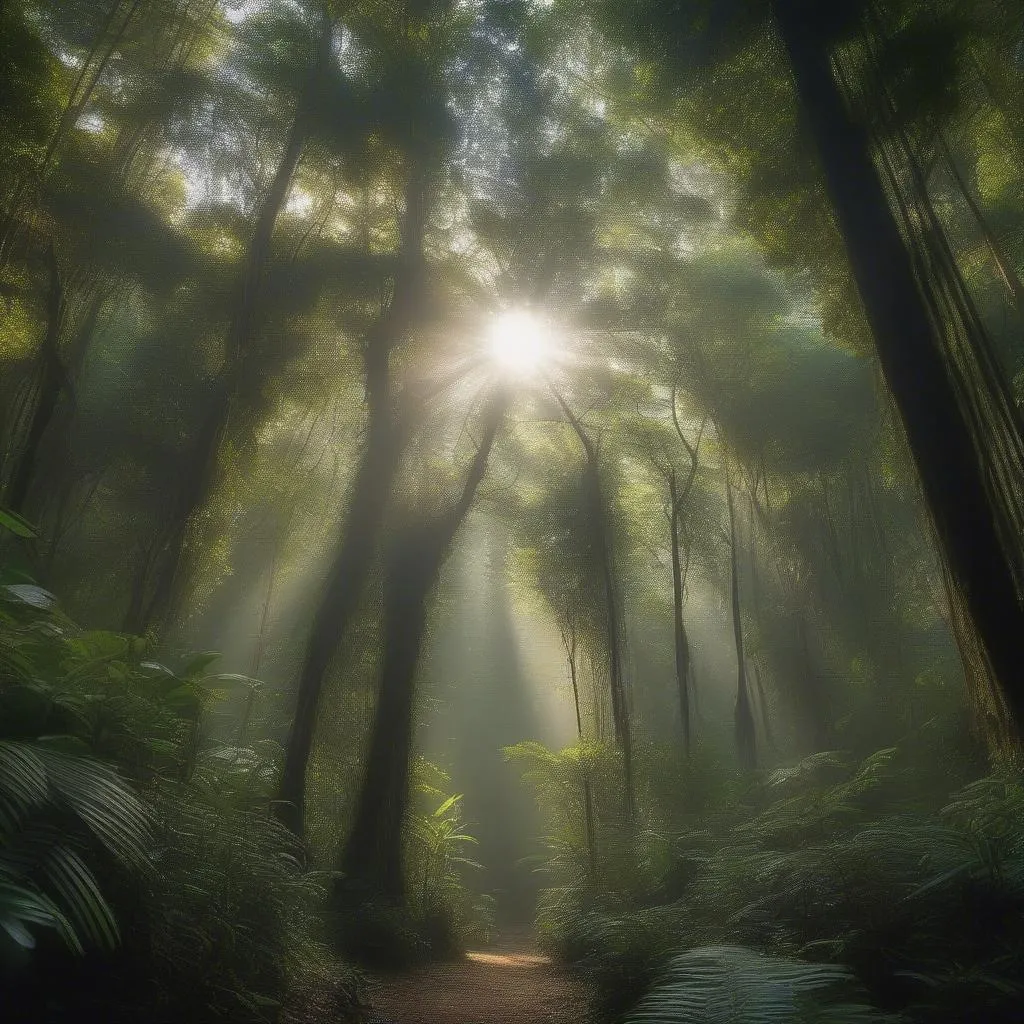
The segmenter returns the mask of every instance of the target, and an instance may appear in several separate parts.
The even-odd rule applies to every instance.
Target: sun
[[[493,319],[488,330],[487,339],[490,356],[507,374],[518,376],[529,376],[540,370],[551,354],[551,342],[550,333],[542,321],[533,314],[524,310],[514,310],[502,313]]]

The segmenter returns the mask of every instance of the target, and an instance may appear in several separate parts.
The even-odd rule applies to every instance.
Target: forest
[[[1004,0],[0,0],[0,1018],[12,1021],[210,1024],[1012,1024],[1024,1016],[1024,4]]]

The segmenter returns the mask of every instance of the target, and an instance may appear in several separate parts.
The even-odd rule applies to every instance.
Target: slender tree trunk
[[[588,862],[591,880],[596,880],[598,867],[595,820],[591,780],[588,771],[583,776],[584,818],[585,836],[588,854]],[[579,741],[582,745],[584,738],[577,671],[577,641],[574,621],[568,627],[568,635],[563,634],[570,673],[570,678],[573,694]]]
[[[588,510],[595,547],[595,557],[600,568],[606,616],[606,639],[608,647],[609,684],[615,739],[623,754],[624,796],[624,814],[628,826],[632,828],[636,814],[633,766],[631,724],[629,718],[629,709],[624,688],[621,643],[621,627],[612,561],[611,547],[607,533],[606,511],[601,483],[597,449],[578,419],[561,396],[555,391],[555,397],[583,447],[586,461],[586,482]]]
[[[883,371],[902,418],[927,502],[951,571],[962,592],[978,634],[1010,707],[1016,730],[1024,721],[1024,687],[1021,683],[1019,638],[1024,635],[1024,613],[1011,563],[996,526],[997,521],[969,428],[908,256],[871,158],[867,134],[849,115],[830,67],[828,42],[808,0],[774,0],[776,20],[790,58],[801,106],[821,156],[826,183],[873,333]]]
[[[12,473],[5,500],[11,510],[20,513],[24,511],[32,482],[41,443],[55,412],[66,381],[66,372],[60,356],[60,338],[65,312],[65,298],[64,287],[53,244],[48,249],[49,286],[47,298],[46,331],[40,355],[42,367],[39,394],[22,450]]]
[[[760,707],[763,729],[767,745],[773,751],[777,750],[774,737],[766,695],[758,660],[755,658],[751,660],[758,701]]]
[[[736,532],[734,507],[731,483],[727,480],[726,485],[730,527],[731,590],[732,619],[737,665],[737,694],[734,716],[734,728],[738,759],[743,771],[753,771],[757,766],[756,733],[746,675],[739,586],[738,560],[739,556]]]
[[[1019,314],[1024,316],[1024,285],[987,220],[983,211],[973,195],[958,166],[944,134],[940,130],[938,138],[941,150],[951,174],[962,196],[975,219],[995,264]]]
[[[124,18],[97,64],[90,69],[91,60],[97,53],[100,42],[122,6],[121,1],[117,0],[106,18],[100,34],[80,72],[57,127],[41,162],[39,176],[44,179],[59,147],[66,135],[74,128],[88,103],[103,73],[144,0],[133,0]]]
[[[680,707],[683,751],[686,757],[690,756],[692,742],[689,685],[691,670],[689,646],[683,614],[683,585],[680,549],[678,499],[676,477],[673,469],[669,479],[671,552],[673,581],[673,615],[675,672]]]
[[[284,207],[310,131],[308,115],[309,90],[315,88],[322,62],[330,55],[331,24],[325,17],[307,89],[300,97],[275,172],[261,203],[249,243],[226,338],[224,366],[213,389],[207,413],[193,444],[178,493],[174,527],[163,556],[153,593],[145,609],[141,627],[156,625],[162,628],[173,615],[177,601],[192,567],[186,546],[195,529],[197,516],[205,505],[214,486],[219,455],[230,421],[235,418],[240,429],[250,429],[251,399],[249,395],[258,369],[248,364],[258,328],[260,297],[277,221]]]

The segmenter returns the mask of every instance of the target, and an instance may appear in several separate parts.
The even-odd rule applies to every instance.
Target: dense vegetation
[[[593,980],[595,1021],[1016,1021],[1024,994],[1024,787],[1021,765],[1024,539],[1024,9],[1009,0],[118,0],[0,0],[0,984],[12,1013],[43,1020],[356,1021],[365,1018],[363,971],[452,955],[530,920],[545,947]]]

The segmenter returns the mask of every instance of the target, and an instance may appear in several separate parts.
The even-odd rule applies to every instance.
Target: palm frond
[[[833,1024],[879,1024],[897,1019],[862,1003],[845,1001],[853,983],[852,973],[845,967],[807,962],[765,954],[742,946],[714,946],[698,948],[673,958],[654,987],[626,1017],[626,1024],[801,1024],[812,1021]]]

